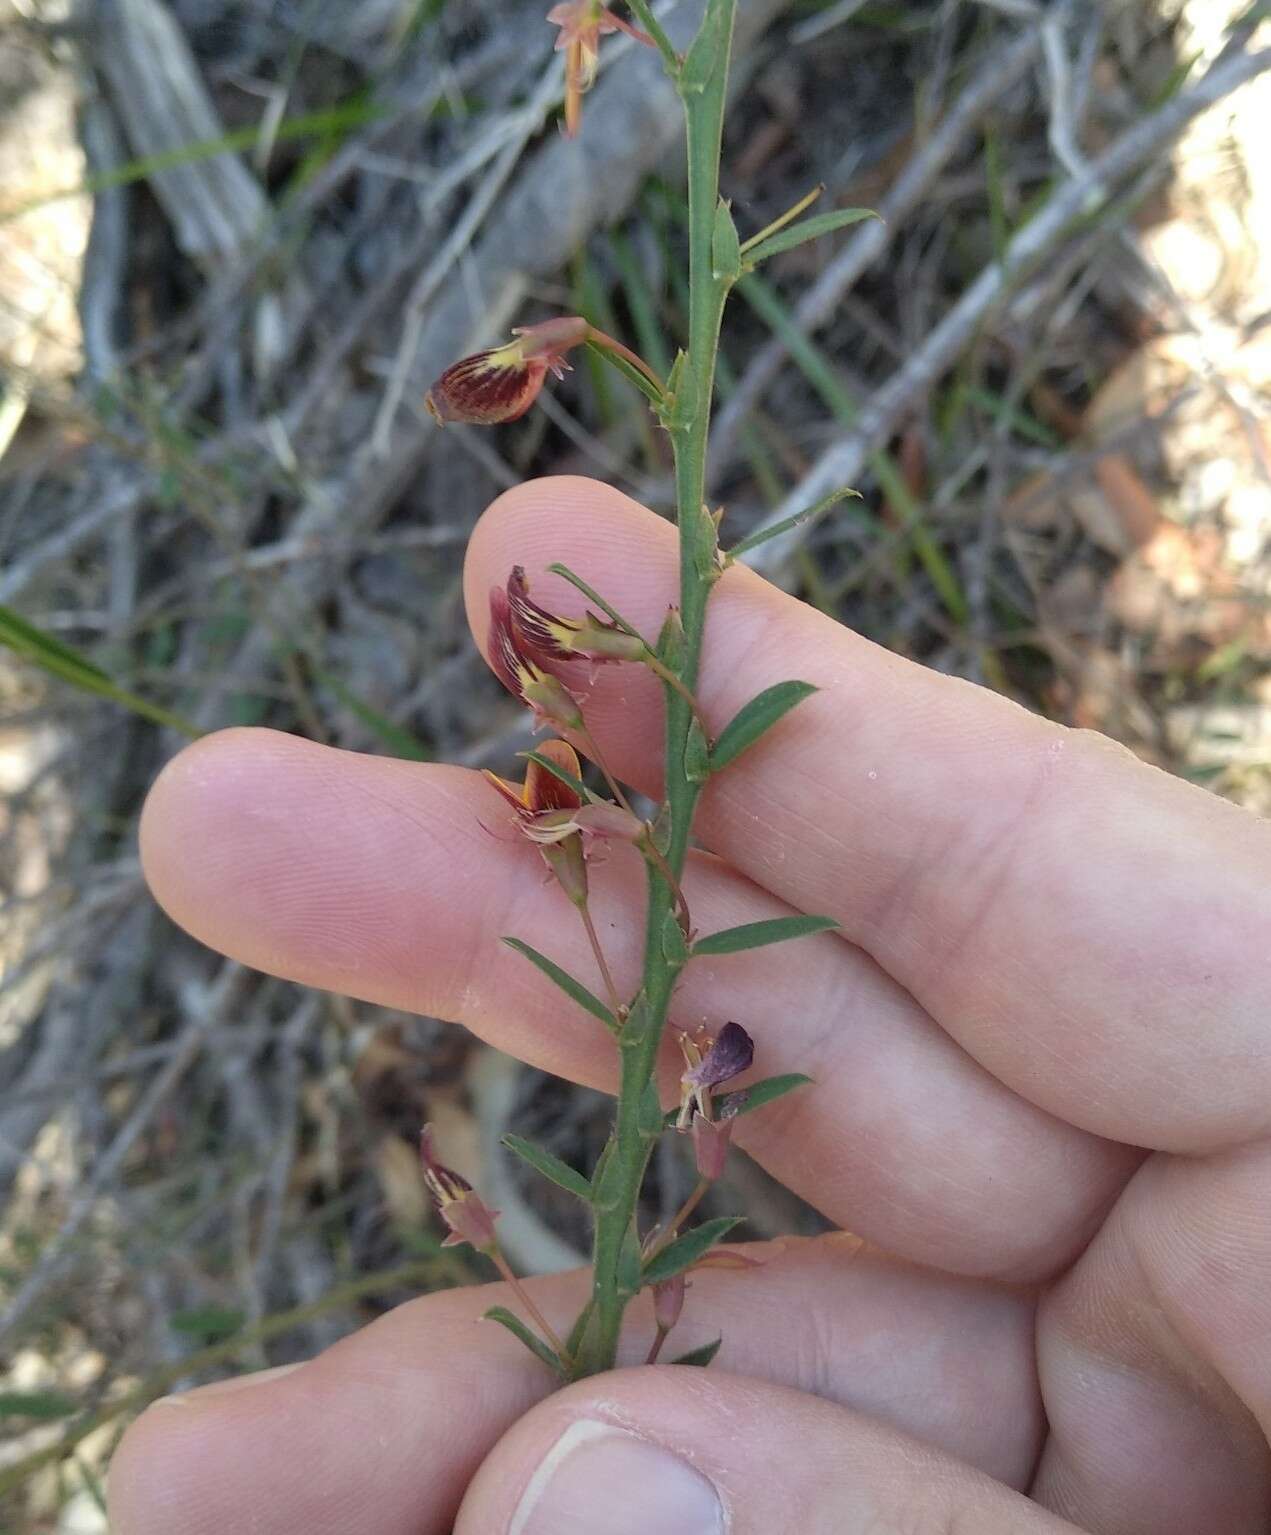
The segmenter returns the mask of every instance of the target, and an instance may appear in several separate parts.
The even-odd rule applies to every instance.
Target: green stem
[[[696,686],[707,600],[717,572],[715,526],[704,510],[706,453],[720,326],[731,278],[716,275],[712,251],[727,78],[737,0],[709,0],[701,29],[677,76],[686,118],[688,167],[690,312],[688,354],[668,387],[675,389],[664,418],[673,443],[680,546],[680,618],[684,632],[676,654],[663,657],[677,674],[679,687],[666,686],[665,831],[661,862],[677,883],[681,880],[701,783],[689,773],[688,754],[694,719],[688,700]],[[624,1311],[640,1285],[635,1224],[640,1189],[662,1122],[653,1077],[674,987],[686,957],[672,886],[658,860],[646,860],[648,889],[643,980],[620,1036],[620,1082],[615,1127],[596,1183],[592,1310],[574,1361],[574,1374],[582,1376],[613,1368]]]

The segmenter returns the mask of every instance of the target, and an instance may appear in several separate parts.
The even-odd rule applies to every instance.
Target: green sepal
[[[690,955],[686,939],[675,910],[668,910],[663,919],[661,941],[663,956],[669,966],[677,970],[681,968]]]
[[[708,0],[707,10],[700,27],[684,57],[679,74],[679,88],[682,96],[701,94],[709,87],[716,73],[725,63],[729,39],[726,24],[725,6],[718,0]]]
[[[718,1353],[722,1343],[722,1336],[707,1344],[702,1345],[679,1356],[669,1362],[670,1364],[705,1368],[710,1365]]]
[[[841,925],[835,919],[823,916],[798,915],[744,924],[704,936],[694,943],[692,950],[694,956],[720,955],[740,952],[835,929]]]
[[[646,1084],[641,1098],[640,1115],[640,1132],[643,1138],[650,1141],[658,1139],[664,1128],[660,1098],[655,1083],[651,1081]]]
[[[742,259],[740,241],[729,203],[720,197],[716,209],[712,237],[712,271],[717,281],[725,282],[731,286],[742,276]]]
[[[595,1316],[595,1301],[593,1297],[588,1299],[575,1321],[565,1342],[566,1348],[572,1359],[579,1355],[588,1330]]]
[[[640,1291],[642,1280],[642,1262],[639,1238],[633,1221],[627,1230],[620,1253],[617,1274],[618,1289],[629,1298],[633,1298]]]
[[[528,1140],[514,1134],[505,1134],[502,1138],[502,1144],[551,1182],[590,1205],[592,1193],[590,1181],[552,1153]]]
[[[560,1379],[567,1379],[568,1372],[564,1363],[553,1349],[542,1340],[513,1313],[505,1307],[497,1306],[485,1311],[483,1319],[497,1322],[510,1332]]]
[[[661,662],[678,675],[683,659],[685,644],[685,633],[679,607],[672,606],[669,610],[659,633],[656,649],[656,655]]]
[[[612,1032],[617,1032],[618,1024],[609,1008],[587,988],[547,957],[522,940],[505,935],[501,941],[525,957],[574,1002],[602,1022]]]
[[[712,752],[698,721],[694,718],[690,723],[685,745],[684,760],[685,777],[692,783],[703,784],[708,780],[713,769]]]
[[[645,1284],[659,1283],[682,1272],[703,1257],[742,1221],[742,1217],[719,1217],[705,1222],[682,1235],[654,1255],[643,1268],[643,1280]]]
[[[800,681],[786,681],[766,689],[742,707],[720,734],[710,755],[710,769],[717,772],[727,766],[751,746],[789,711],[818,690],[814,685]]]
[[[715,519],[704,505],[698,513],[700,525],[695,543],[695,569],[700,580],[707,585],[713,585],[722,572],[719,556],[718,539],[718,526]]]
[[[698,403],[698,391],[696,374],[687,364],[686,354],[682,351],[677,356],[671,375],[674,385],[668,383],[663,408],[658,412],[664,426],[671,434],[687,432],[696,419]]]
[[[744,264],[749,268],[771,257],[849,225],[880,216],[872,210],[863,208],[849,208],[821,214],[795,223],[777,232],[745,251]]]
[[[798,1087],[812,1083],[814,1079],[802,1073],[788,1073],[764,1079],[748,1088],[713,1097],[713,1110],[717,1119],[738,1117],[773,1102]],[[680,1111],[678,1106],[666,1112],[662,1119],[662,1129],[669,1129],[675,1127]]]

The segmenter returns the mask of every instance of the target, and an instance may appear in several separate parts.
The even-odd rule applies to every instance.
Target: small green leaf
[[[551,1152],[515,1134],[504,1134],[501,1143],[554,1184],[588,1203],[591,1199],[591,1185],[589,1180]]]
[[[814,685],[800,681],[787,681],[768,688],[744,705],[725,728],[716,742],[711,755],[711,770],[717,772],[727,766],[752,745],[790,710],[817,690]]]
[[[525,957],[576,1003],[603,1023],[612,1031],[617,1031],[617,1022],[609,1008],[584,986],[551,960],[523,941],[513,937],[505,936],[502,941]]]
[[[513,1313],[504,1307],[496,1306],[485,1312],[483,1319],[497,1322],[510,1332],[558,1377],[564,1379],[567,1373],[564,1364],[556,1353],[534,1333]]]
[[[742,1217],[719,1217],[705,1222],[679,1237],[653,1256],[644,1267],[643,1280],[645,1284],[659,1283],[682,1272],[700,1259],[741,1221]]]
[[[20,1417],[35,1421],[51,1421],[72,1415],[78,1410],[78,1402],[55,1391],[0,1391],[0,1417]]]
[[[736,1117],[765,1106],[801,1086],[811,1084],[815,1079],[801,1073],[789,1073],[764,1079],[749,1088],[716,1096],[712,1101],[717,1118]],[[680,1111],[677,1105],[662,1115],[661,1123],[664,1130],[675,1126]]]
[[[774,234],[745,252],[745,260],[748,265],[757,264],[778,254],[857,222],[880,217],[873,209],[851,208],[818,215],[798,222]]]
[[[729,203],[720,197],[716,211],[712,236],[712,266],[714,278],[732,284],[742,275],[742,262],[740,241]]]
[[[775,1101],[798,1087],[812,1083],[814,1079],[802,1073],[790,1073],[763,1079],[746,1089],[716,1097],[713,1102],[717,1117],[734,1117],[751,1112]]]
[[[555,562],[548,566],[549,571],[562,577],[579,591],[625,633],[636,638],[642,638],[638,631],[592,587],[562,562]]]
[[[587,349],[590,354],[600,358],[638,388],[650,401],[656,407],[661,406],[664,399],[662,392],[642,371],[624,358],[607,347],[599,346],[591,342],[586,342]]]
[[[694,943],[692,951],[693,956],[722,955],[761,947],[838,928],[840,924],[835,919],[822,916],[801,915],[749,923],[720,931],[699,939]]]
[[[722,1344],[722,1336],[710,1343],[702,1345],[679,1356],[670,1362],[671,1364],[706,1368],[715,1358]]]
[[[700,725],[694,718],[690,724],[686,741],[684,759],[685,775],[691,783],[701,784],[707,782],[713,767],[712,754]]]
[[[762,526],[738,542],[724,557],[726,564],[732,564],[751,551],[772,539],[808,522],[816,521],[827,511],[840,501],[849,497],[860,498],[860,492],[849,487],[832,492],[809,508],[768,526]]]
[[[579,1314],[565,1342],[566,1349],[573,1358],[579,1354],[585,1336],[596,1314],[595,1299],[589,1299]]]
[[[582,780],[569,772],[551,759],[536,750],[533,750],[517,754],[526,760],[535,762],[554,777],[571,789],[585,801],[590,801],[595,798]]]

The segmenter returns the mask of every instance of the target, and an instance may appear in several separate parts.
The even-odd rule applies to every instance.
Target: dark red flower
[[[694,1036],[682,1031],[678,1041],[687,1066],[681,1077],[681,1105],[676,1127],[686,1131],[698,1116],[709,1122],[716,1120],[712,1103],[712,1090],[748,1070],[753,1063],[754,1041],[740,1024],[729,1021],[712,1042],[703,1030]]]
[[[490,593],[490,616],[489,657],[490,665],[505,687],[538,715],[566,729],[582,729],[583,721],[578,701],[565,685],[529,657],[519,641],[512,619],[507,590],[495,586]]]
[[[523,566],[514,566],[509,576],[506,589],[511,622],[520,645],[528,653],[547,663],[586,659],[596,662],[645,659],[647,647],[642,639],[589,612],[582,620],[567,619],[552,613],[531,600]]]

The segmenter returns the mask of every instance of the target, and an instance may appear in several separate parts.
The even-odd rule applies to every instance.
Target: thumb
[[[495,1446],[468,1487],[454,1535],[764,1535],[787,1530],[806,1535],[882,1535],[886,1532],[974,1530],[978,1535],[1073,1535],[1076,1528],[982,1473],[866,1416],[797,1391],[719,1372],[672,1366],[625,1370],[576,1384],[533,1408]]]

